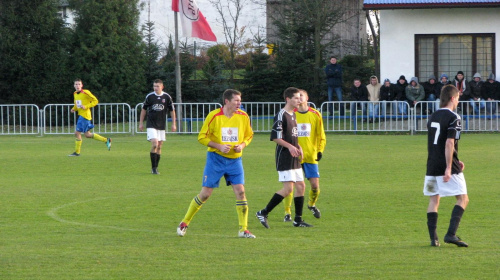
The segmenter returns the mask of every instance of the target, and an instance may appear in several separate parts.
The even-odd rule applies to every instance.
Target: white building
[[[419,81],[426,81],[431,74],[439,78],[442,73],[447,73],[451,80],[458,71],[463,71],[468,80],[472,79],[474,73],[479,72],[485,80],[490,73],[496,73],[496,67],[500,62],[500,53],[496,46],[500,44],[500,1],[484,0],[365,0],[363,9],[368,10],[380,10],[380,70],[381,80],[388,78],[395,83],[400,75],[405,75],[407,79],[412,76],[419,77]]]

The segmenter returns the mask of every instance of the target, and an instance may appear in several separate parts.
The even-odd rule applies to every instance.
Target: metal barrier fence
[[[365,101],[345,101],[341,102],[325,102],[321,104],[321,110],[324,120],[325,131],[338,131],[349,132],[372,131],[410,131],[411,117],[408,103],[404,102],[392,101],[373,102]]]
[[[100,103],[96,106],[91,108],[94,127],[93,130],[97,133],[132,133],[131,123],[132,125],[132,114],[130,106],[125,103]],[[73,134],[75,131],[78,115],[75,113],[71,113],[72,104],[47,104],[43,110],[43,134]]]
[[[40,134],[40,111],[38,106],[33,104],[17,104],[15,105],[0,105],[0,135],[11,135],[34,134]]]
[[[439,107],[435,101],[426,101],[418,102],[413,108],[406,102],[393,101],[389,102],[362,102],[344,101],[342,102],[326,102],[322,103],[319,110],[323,116],[325,131],[330,132],[382,132],[386,131],[399,132],[422,132],[427,130],[427,120],[435,109]],[[13,105],[0,105],[0,135],[39,134],[74,134],[78,114],[69,112],[74,104],[48,104],[41,110],[34,104],[15,104]],[[127,103],[99,103],[96,107],[92,108],[93,122],[95,126],[94,131],[98,133],[146,133],[139,131],[138,124],[142,103],[137,104],[133,110]],[[500,131],[499,101],[465,101],[460,103],[457,112],[461,115],[463,131]],[[190,134],[199,132],[208,113],[215,109],[223,106],[218,103],[175,103],[177,118],[177,133],[183,133]],[[255,132],[269,132],[272,128],[274,117],[284,105],[284,102],[242,102],[242,109],[246,111],[251,119],[252,127]],[[167,118],[167,132],[171,126],[171,119]],[[315,103],[308,103],[311,107],[316,108]]]
[[[462,131],[473,131],[477,132],[484,131],[499,131],[500,123],[499,105],[498,101],[486,101],[460,101],[458,105],[457,112],[462,117]],[[417,131],[427,131],[427,121],[430,116],[439,106],[438,101],[423,101],[416,103],[413,116],[414,130]]]
[[[203,122],[208,113],[213,110],[222,107],[222,105],[218,103],[174,103],[175,110],[177,115],[177,133],[199,133],[203,124]],[[134,112],[135,110],[135,133],[146,133],[146,128],[142,131],[139,130],[139,125],[140,115],[142,108],[143,103],[140,103],[135,106]],[[167,133],[175,133],[170,131],[172,120],[168,114],[166,129]],[[143,123],[144,127],[147,126]],[[181,117],[178,116],[180,114]]]

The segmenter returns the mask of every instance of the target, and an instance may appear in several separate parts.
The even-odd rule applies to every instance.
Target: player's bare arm
[[[443,181],[447,182],[449,181],[451,177],[451,173],[453,158],[455,139],[449,138],[448,138],[445,145],[445,150],[446,166],[445,173],[443,177]]]
[[[139,130],[142,131],[143,131],[143,125],[144,119],[146,115],[146,110],[142,109],[141,111],[139,123]]]
[[[172,124],[172,132],[176,132],[177,131],[176,122],[176,115],[175,111],[171,111],[170,114],[171,114]]]

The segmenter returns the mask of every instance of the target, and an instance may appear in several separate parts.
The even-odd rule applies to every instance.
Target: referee
[[[144,119],[147,114],[147,140],[151,142],[150,156],[152,169],[151,174],[160,174],[158,171],[158,166],[161,155],[161,149],[162,145],[165,140],[165,134],[167,118],[167,113],[169,110],[172,121],[172,131],[174,132],[177,130],[176,125],[176,116],[172,99],[168,93],[163,92],[163,88],[164,88],[162,80],[156,79],[153,84],[154,92],[149,93],[146,97],[141,111],[139,125],[139,130],[143,132],[143,125]]]

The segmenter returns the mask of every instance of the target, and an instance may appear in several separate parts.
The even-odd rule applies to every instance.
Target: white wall
[[[459,8],[455,9],[449,9],[381,10],[380,15],[381,26],[380,31],[380,49],[381,81],[388,77],[394,84],[400,75],[405,75],[408,81],[415,73],[415,49],[414,34],[443,34],[466,33],[495,33],[496,59],[496,65],[497,73],[500,66],[500,8]],[[495,73],[498,81],[499,74]]]

